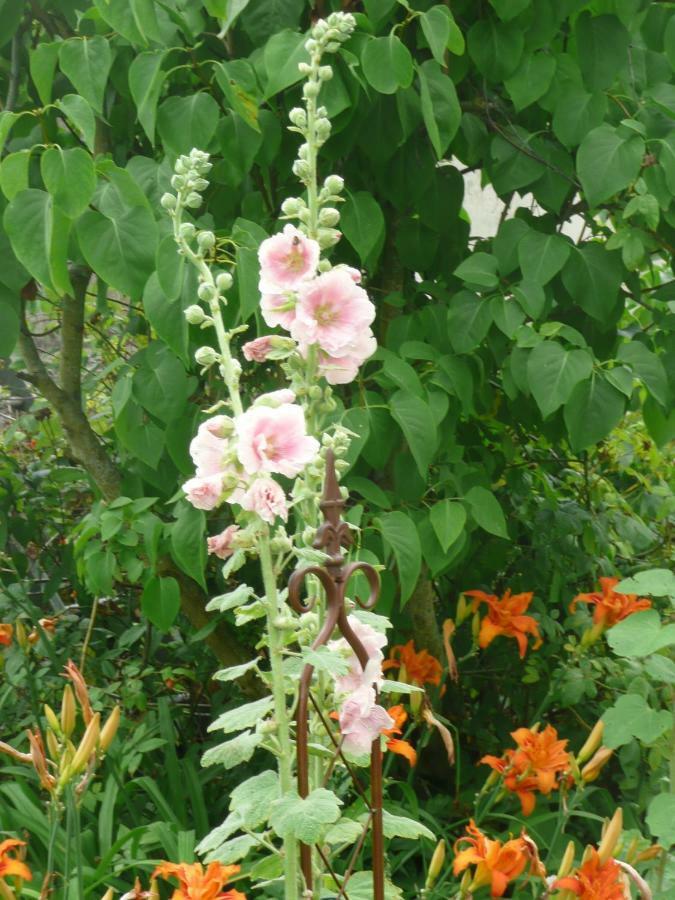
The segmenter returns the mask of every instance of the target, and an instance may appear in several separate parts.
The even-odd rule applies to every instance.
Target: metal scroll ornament
[[[353,542],[349,526],[341,517],[346,502],[341,495],[336,473],[333,451],[329,450],[326,457],[326,469],[323,496],[320,505],[324,520],[318,531],[313,547],[324,551],[328,558],[322,566],[314,565],[295,571],[289,582],[288,601],[295,611],[301,614],[310,610],[316,601],[301,599],[301,588],[307,576],[315,576],[325,591],[326,614],[320,631],[311,648],[323,647],[337,631],[347,640],[364,670],[368,662],[368,653],[348,623],[345,601],[346,588],[352,576],[358,571],[365,576],[371,589],[366,602],[355,600],[363,609],[372,609],[377,602],[380,586],[378,572],[365,562],[346,562],[343,552]],[[362,834],[355,844],[345,873],[341,877],[336,874],[323,848],[317,845],[316,850],[334,881],[338,896],[348,900],[347,886],[369,829],[372,835],[373,900],[384,900],[384,854],[382,798],[382,751],[379,737],[372,743],[370,769],[370,792],[364,788],[356,772],[342,753],[340,741],[312,694],[311,685],[314,667],[308,663],[301,673],[296,719],[296,743],[298,792],[304,799],[309,793],[308,712],[311,703],[334,745],[334,757],[325,777],[327,781],[338,758],[344,763],[369,811]],[[313,898],[312,846],[300,844],[301,867],[306,887],[306,897]]]

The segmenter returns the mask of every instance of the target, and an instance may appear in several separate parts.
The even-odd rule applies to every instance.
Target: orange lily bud
[[[655,844],[638,853],[635,858],[635,862],[644,862],[655,858],[664,852],[664,848],[660,844]]]
[[[614,751],[606,747],[601,747],[594,755],[581,771],[581,778],[587,783],[593,781],[597,778],[604,767],[612,756]]]
[[[63,693],[61,709],[61,729],[65,737],[69,738],[74,730],[76,719],[76,706],[73,691],[71,686],[67,684],[64,689]]]
[[[96,713],[91,720],[78,747],[69,769],[69,775],[72,777],[78,774],[86,768],[90,758],[95,751],[100,737],[100,714]]]
[[[29,730],[27,733],[31,750],[31,756],[33,765],[38,776],[42,787],[51,792],[55,784],[55,780],[49,773],[47,769],[47,762],[46,757],[39,732],[34,733]]]
[[[617,808],[612,818],[604,831],[602,839],[598,847],[598,853],[601,863],[605,863],[612,858],[620,838],[623,826],[623,816],[621,808]]]
[[[85,725],[89,725],[93,716],[93,711],[90,703],[87,686],[81,673],[76,665],[70,659],[66,666],[66,675],[72,683],[76,696],[81,708]]]
[[[562,858],[557,874],[558,878],[562,878],[569,874],[573,867],[575,854],[575,846],[573,841],[569,841]]]
[[[100,739],[100,747],[103,754],[107,751],[113,740],[119,727],[120,719],[120,707],[116,705],[106,722],[101,732]]]
[[[15,633],[17,642],[22,650],[26,650],[28,646],[28,642],[27,635],[25,627],[20,619],[17,619],[15,623]]]
[[[474,643],[477,643],[479,635],[480,629],[480,614],[476,611],[473,616],[472,623],[472,635]]]
[[[17,761],[28,764],[32,764],[32,755],[18,751],[10,745],[0,741],[0,753],[4,753]]]
[[[53,709],[47,704],[44,704],[44,710],[45,716],[50,727],[55,733],[60,733],[61,729],[60,723]]]
[[[160,900],[160,896],[159,892],[157,879],[152,878],[150,884],[150,888],[148,894],[148,900]]]
[[[578,764],[580,765],[590,758],[600,746],[604,731],[604,724],[602,720],[598,720],[589,735],[576,757]]]
[[[442,839],[438,842],[431,859],[425,885],[425,889],[431,889],[435,883],[439,876],[445,863],[446,851],[445,841]]]
[[[605,623],[596,623],[591,628],[586,630],[582,636],[581,643],[582,648],[586,648],[590,646],[599,639],[606,629]]]
[[[54,732],[50,729],[47,729],[46,736],[47,746],[50,756],[53,760],[59,759],[60,751],[58,740]]]
[[[456,617],[456,623],[458,627],[466,620],[471,613],[471,606],[467,601],[463,593],[461,593],[458,601]]]
[[[639,843],[639,837],[634,837],[631,841],[627,848],[625,852],[626,861],[629,863],[634,863],[637,855]]]
[[[101,899],[102,900],[113,900],[114,894],[114,892],[112,888],[108,888],[107,890]]]

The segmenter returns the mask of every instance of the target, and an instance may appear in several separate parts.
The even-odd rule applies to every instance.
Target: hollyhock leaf
[[[644,667],[647,674],[659,685],[666,684],[675,685],[675,662],[665,656],[659,654],[655,654],[644,660]]]
[[[424,689],[415,685],[409,684],[405,682],[399,682],[392,679],[386,679],[379,687],[379,692],[386,694],[403,694],[424,693]]]
[[[99,34],[91,37],[80,37],[70,38],[60,43],[59,62],[61,70],[71,82],[78,94],[86,99],[97,112],[102,113],[105,88],[112,63],[112,55],[109,42]]]
[[[437,432],[429,406],[425,401],[414,395],[403,391],[397,391],[390,399],[391,415],[401,428],[403,432],[422,478],[426,477],[427,470],[437,448],[438,442]]]
[[[416,526],[410,517],[399,511],[392,511],[381,516],[379,520],[375,520],[379,525],[384,542],[393,552],[397,567],[400,586],[401,602],[401,608],[405,605],[416,586],[421,568],[422,558],[421,546]]]
[[[207,750],[202,757],[201,764],[204,768],[213,765],[221,765],[226,769],[230,769],[251,759],[256,749],[264,741],[264,736],[256,732],[246,731],[231,739]]]
[[[359,871],[352,874],[347,884],[347,888],[349,900],[372,900],[373,896],[373,878],[372,871]],[[385,879],[384,888],[384,900],[403,900],[403,895],[400,889],[395,886],[389,879]],[[330,888],[335,887],[331,877]]]
[[[180,609],[180,590],[177,580],[171,577],[163,577],[151,576],[144,588],[141,599],[141,609],[146,618],[161,631],[167,632],[175,621]]]
[[[462,504],[448,499],[444,499],[435,503],[431,508],[429,516],[433,529],[444,552],[446,552],[459,536],[466,522],[466,512]]]
[[[422,824],[410,818],[393,815],[384,809],[383,818],[383,827],[385,837],[390,838],[400,837],[405,839],[418,840],[420,837],[435,841],[436,837],[431,830]]]
[[[225,733],[229,733],[254,727],[270,712],[273,706],[273,698],[268,696],[255,701],[238,706],[222,714],[208,727],[208,731],[221,731]],[[233,791],[231,797],[231,808],[238,808]]]
[[[325,645],[316,649],[305,648],[302,653],[302,658],[305,663],[312,665],[314,669],[325,673],[334,678],[344,675],[349,671],[349,662],[346,657],[335,653],[334,650]]]
[[[550,281],[561,269],[569,257],[572,245],[568,240],[557,234],[545,234],[531,229],[521,240],[518,245],[518,254],[519,262],[524,279],[539,283],[543,285]]]
[[[97,180],[93,160],[89,153],[82,148],[75,148],[64,150],[60,147],[51,147],[43,152],[40,161],[41,174],[45,185],[57,204],[70,218],[75,219],[86,209],[95,191]]]
[[[600,374],[593,373],[590,379],[579,382],[574,388],[564,407],[564,418],[571,444],[577,452],[600,442],[616,427],[624,413],[626,401],[624,396]]]
[[[177,519],[171,528],[170,536],[172,556],[180,569],[206,589],[204,573],[206,563],[205,518],[204,513],[185,502],[177,515]]]
[[[675,575],[672,571],[662,568],[656,568],[641,572],[633,576],[624,579],[617,584],[616,590],[623,593],[634,593],[642,595],[647,594],[660,597],[666,596],[675,598]]]
[[[4,226],[16,256],[34,278],[59,295],[72,292],[67,265],[67,252],[71,221],[55,203],[54,198],[46,192],[34,188],[19,192],[7,207],[4,214]]]
[[[206,606],[206,611],[213,611],[224,612],[242,605],[246,603],[254,594],[253,588],[245,584],[241,584],[233,591],[213,597]]]
[[[646,657],[664,648],[675,644],[675,624],[662,625],[658,611],[654,609],[646,609],[633,614],[611,628],[607,633],[608,644],[617,655],[629,658]]]
[[[262,836],[251,834],[244,834],[235,837],[221,844],[215,849],[204,857],[205,864],[216,861],[224,865],[230,865],[244,859],[253,848],[260,846],[260,840]]]
[[[400,88],[408,88],[413,80],[413,61],[410,52],[398,37],[393,33],[386,37],[370,38],[365,44],[362,56],[362,65],[364,74],[369,83],[380,93],[393,94]]]
[[[226,682],[238,679],[248,672],[257,668],[260,659],[256,658],[245,663],[219,670],[212,676],[214,680]]]
[[[340,226],[345,237],[359,255],[362,264],[366,266],[366,261],[373,263],[371,256],[377,252],[378,257],[382,246],[385,234],[385,220],[380,206],[370,193],[365,191],[348,194],[341,211]]]
[[[498,537],[508,539],[509,537],[503,512],[497,499],[491,491],[481,486],[473,486],[464,496],[464,501],[469,507],[472,516],[478,525],[486,531]]]
[[[361,835],[363,831],[363,824],[355,820],[346,818],[342,818],[328,829],[324,836],[324,842],[332,845],[339,844],[345,844],[354,845]]]
[[[575,386],[581,381],[588,378],[592,372],[593,360],[589,352],[581,349],[568,351],[557,341],[545,340],[532,349],[527,361],[527,374],[530,390],[545,419],[566,402]]]
[[[670,730],[672,723],[671,714],[666,710],[653,710],[642,695],[632,694],[622,695],[603,715],[601,719],[604,723],[603,744],[611,749],[615,749],[628,743],[634,738],[647,745],[652,744]]]
[[[652,835],[665,847],[669,847],[675,844],[675,793],[662,793],[651,800],[647,811],[646,820]]]
[[[625,132],[605,122],[587,134],[580,145],[577,155],[577,171],[585,194],[589,204],[594,207],[628,187],[638,177],[645,150],[644,140],[638,135]]]
[[[74,94],[68,94],[57,100],[55,105],[61,110],[72,125],[82,133],[83,140],[90,152],[95,152],[96,121],[90,105],[84,98]]]
[[[269,821],[272,827],[280,837],[294,837],[306,844],[312,844],[318,842],[325,832],[326,826],[334,823],[339,819],[342,802],[333,792],[322,787],[314,790],[304,799],[294,792],[290,792],[272,803]]]
[[[441,68],[435,60],[428,60],[416,68],[419,76],[422,114],[428,135],[439,160],[444,156],[459,127],[461,119],[461,109],[453,81]]]

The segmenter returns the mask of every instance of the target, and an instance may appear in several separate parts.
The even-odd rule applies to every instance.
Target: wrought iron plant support
[[[317,532],[313,547],[324,551],[328,558],[322,566],[314,565],[295,571],[289,580],[288,602],[300,614],[313,608],[317,598],[301,599],[301,588],[307,576],[315,576],[325,592],[325,617],[312,649],[324,646],[337,631],[347,640],[365,672],[369,655],[348,623],[345,601],[347,585],[354,574],[360,571],[366,578],[371,589],[366,602],[355,600],[364,609],[373,609],[379,596],[380,582],[377,571],[369,564],[362,562],[346,562],[342,551],[351,545],[352,538],[349,526],[341,517],[346,502],[341,495],[336,473],[333,452],[328,450],[323,496],[320,505],[324,520]],[[379,737],[372,743],[370,769],[370,798],[366,795],[353,768],[342,754],[341,746],[311,694],[311,684],[314,668],[309,662],[303,669],[300,681],[296,718],[296,744],[298,792],[304,799],[309,793],[308,713],[311,700],[335,747],[335,759],[340,758],[348,769],[357,789],[368,805],[369,815],[360,839],[356,844],[345,874],[339,879],[322,849],[317,850],[335,881],[339,897],[348,898],[346,888],[369,827],[372,833],[373,900],[384,900],[384,853],[382,797],[382,751]],[[312,846],[300,844],[301,867],[308,897],[313,897]]]

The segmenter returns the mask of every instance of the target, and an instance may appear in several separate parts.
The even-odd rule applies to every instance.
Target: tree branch
[[[61,328],[60,381],[62,390],[81,404],[81,363],[84,327],[85,298],[90,275],[88,271],[80,269],[70,272],[74,288],[73,297],[67,296],[63,297]]]

